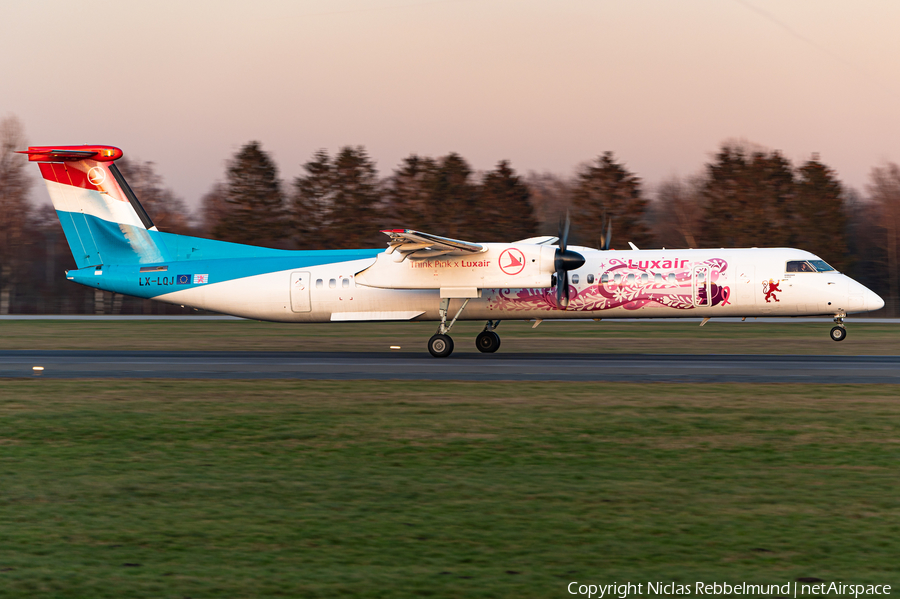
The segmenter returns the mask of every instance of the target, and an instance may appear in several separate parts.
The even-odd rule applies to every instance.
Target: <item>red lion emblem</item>
[[[773,300],[777,302],[781,301],[773,294],[783,291],[778,287],[779,283],[775,282],[772,278],[767,281],[763,281],[762,284],[766,302],[769,303]]]

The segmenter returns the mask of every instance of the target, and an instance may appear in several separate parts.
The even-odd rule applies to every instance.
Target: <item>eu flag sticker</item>
[[[178,274],[177,277],[177,284],[180,285],[191,284],[192,278],[192,274]]]

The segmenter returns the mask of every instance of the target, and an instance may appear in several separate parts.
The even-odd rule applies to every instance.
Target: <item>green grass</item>
[[[565,597],[568,582],[652,581],[785,583],[800,577],[900,585],[896,564],[900,549],[900,410],[896,386],[403,383],[259,381],[61,381],[0,380],[0,597]]]
[[[426,341],[436,330],[436,323],[362,323],[286,324],[249,321],[170,321],[0,321],[0,349],[122,349],[325,351],[387,351],[390,345],[400,345],[403,351],[426,352]],[[730,353],[851,355],[900,354],[900,325],[855,323],[848,319],[848,338],[837,344],[828,338],[830,323],[790,322],[785,323],[739,322],[711,322],[701,328],[698,321],[672,322],[545,322],[534,330],[529,322],[503,322],[498,330],[502,338],[501,352],[581,353]],[[452,329],[457,352],[475,352],[474,338],[483,327],[483,322],[461,322]]]

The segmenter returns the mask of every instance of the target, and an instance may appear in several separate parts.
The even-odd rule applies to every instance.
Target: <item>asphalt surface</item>
[[[136,378],[169,379],[200,378],[228,379],[332,379],[506,381],[713,382],[872,383],[900,383],[900,356],[730,355],[564,354],[483,354],[460,353],[438,360],[425,353],[271,352],[157,351],[37,351],[0,351],[0,378],[16,377],[73,379],[80,378]]]

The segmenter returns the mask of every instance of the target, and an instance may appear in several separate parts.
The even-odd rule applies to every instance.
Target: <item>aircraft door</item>
[[[291,307],[293,312],[307,312],[311,311],[310,293],[311,281],[310,272],[291,272],[290,290],[291,302]]]
[[[701,265],[693,267],[692,288],[692,294],[694,306],[699,307],[705,307],[710,305],[710,270],[708,265]]]

